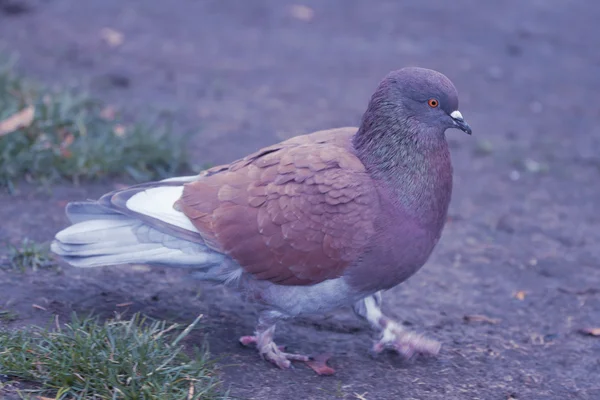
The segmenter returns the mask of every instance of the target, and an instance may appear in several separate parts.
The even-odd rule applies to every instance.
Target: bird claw
[[[256,336],[243,336],[239,338],[239,342],[244,346],[249,346],[253,344],[256,344],[257,340]]]
[[[239,340],[242,345],[247,346],[254,344],[256,344],[260,354],[266,360],[271,362],[282,369],[287,369],[291,367],[291,361],[296,361],[309,362],[312,358],[308,356],[284,352],[286,346],[278,346],[271,340],[265,341],[264,343],[260,343],[260,339],[255,336],[242,336]]]
[[[330,357],[330,355],[326,354],[314,356],[308,356],[284,352],[286,346],[278,346],[272,341],[268,341],[259,346],[259,339],[255,336],[242,336],[239,340],[242,345],[247,346],[254,344],[256,344],[261,355],[264,359],[269,361],[281,369],[293,368],[291,361],[299,361],[304,362],[314,371],[320,375],[331,375],[336,371],[327,365],[327,361]]]
[[[395,351],[407,359],[411,358],[416,354],[430,355],[434,356],[438,354],[442,346],[438,341],[430,339],[422,335],[413,332],[407,331],[398,326],[387,326],[383,332],[380,340],[374,344],[372,351],[376,354],[382,353],[385,349],[390,349]]]

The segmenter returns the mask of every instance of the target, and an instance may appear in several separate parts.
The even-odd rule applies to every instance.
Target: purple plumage
[[[452,169],[445,131],[449,128],[458,128],[470,134],[471,130],[458,110],[458,95],[452,83],[441,73],[421,68],[407,68],[391,73],[381,82],[372,97],[359,128],[339,128],[296,137],[261,150],[233,163],[216,167],[192,177],[183,177],[141,185],[107,194],[97,202],[71,203],[66,210],[73,225],[58,233],[51,249],[73,265],[83,267],[132,263],[162,264],[188,268],[199,278],[224,284],[238,290],[246,299],[259,303],[265,310],[261,312],[255,335],[241,338],[243,344],[256,344],[261,355],[282,368],[290,367],[290,360],[304,361],[320,374],[333,373],[323,360],[284,352],[272,341],[276,322],[285,318],[325,312],[349,304],[378,331],[380,336],[373,349],[377,352],[390,348],[410,357],[413,353],[436,354],[441,344],[405,329],[381,313],[381,291],[395,286],[408,278],[424,265],[440,237],[444,225],[452,191]]]

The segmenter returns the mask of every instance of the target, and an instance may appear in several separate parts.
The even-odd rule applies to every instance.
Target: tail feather
[[[56,240],[66,243],[75,244],[85,244],[101,242],[109,242],[126,240],[136,240],[131,235],[131,228],[136,225],[136,221],[129,219],[112,220],[114,219],[95,219],[82,221],[70,226],[59,232],[55,236]]]
[[[75,202],[68,205],[66,210],[68,218],[73,224],[56,234],[51,250],[73,266],[80,267],[92,267],[135,263],[185,266],[202,271],[220,265],[224,259],[223,255],[210,249],[201,242],[194,242],[162,232],[134,216],[126,215],[94,202]]]
[[[125,218],[122,214],[100,205],[92,201],[88,201],[84,202],[72,202],[67,204],[66,211],[67,216],[71,223],[75,224],[76,223],[92,219],[101,219],[105,220],[109,219],[114,220],[121,220]]]
[[[134,251],[129,249],[125,252],[116,252],[103,255],[87,256],[77,253],[69,252],[68,255],[62,255],[64,260],[73,266],[82,268],[128,264],[145,264],[158,265],[187,266],[202,270],[211,268],[219,264],[207,254],[199,256],[184,255],[180,251],[158,247]]]
[[[136,252],[150,250],[156,248],[156,244],[150,243],[132,243],[110,242],[83,244],[70,244],[57,241],[55,249],[58,254],[68,256],[72,254],[77,254],[78,257],[100,256],[114,254],[121,254],[131,252]]]

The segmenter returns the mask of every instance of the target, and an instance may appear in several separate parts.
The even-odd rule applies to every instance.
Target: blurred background
[[[20,317],[6,326],[22,326],[76,310],[111,315],[118,303],[156,317],[190,322],[199,311],[205,314],[203,332],[191,341],[207,340],[220,363],[225,387],[241,398],[441,399],[600,399],[600,336],[600,272],[599,183],[600,173],[600,3],[580,0],[477,1],[289,0],[199,0],[159,1],[0,0],[0,44],[11,73],[47,88],[14,96],[14,83],[0,87],[0,121],[38,100],[34,122],[25,119],[19,128],[31,135],[53,135],[47,148],[55,152],[37,172],[30,169],[37,162],[28,146],[18,154],[26,167],[6,162],[11,153],[4,148],[5,168],[4,184],[11,189],[0,195],[0,238],[15,243],[27,238],[46,243],[66,222],[62,210],[67,200],[91,198],[122,184],[195,170],[233,160],[259,148],[298,134],[334,127],[357,125],[375,87],[387,72],[409,65],[438,69],[454,82],[460,94],[460,110],[475,132],[472,137],[448,130],[455,169],[455,186],[448,225],[431,261],[413,278],[385,295],[386,310],[404,323],[443,342],[440,358],[406,363],[393,355],[369,359],[370,332],[343,312],[319,321],[297,321],[279,329],[282,340],[294,350],[332,351],[338,375],[329,379],[313,377],[307,369],[279,372],[236,344],[237,337],[252,332],[255,312],[222,289],[184,280],[177,271],[108,269],[101,271],[74,271],[64,266],[60,276],[44,271],[19,275],[0,269],[0,307],[14,309]],[[43,97],[65,90],[87,93],[102,106],[83,112],[89,138],[56,127],[69,126],[82,115],[79,103],[64,105],[64,97]],[[168,133],[152,143],[152,128],[129,134],[135,121],[154,121],[158,118],[169,126]],[[98,165],[81,155],[84,148],[107,145]],[[60,123],[41,120],[39,109],[62,111]],[[139,139],[145,149],[112,140],[128,134]],[[183,137],[187,154],[164,144]],[[40,194],[37,174],[43,177],[45,192]],[[154,159],[146,160],[137,153],[154,153]],[[123,157],[140,157],[124,165]],[[104,174],[110,164],[120,170]],[[15,131],[0,138],[6,144]],[[72,172],[84,165],[86,173]]]

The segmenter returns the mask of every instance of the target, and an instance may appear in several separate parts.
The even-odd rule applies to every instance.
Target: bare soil
[[[416,276],[383,296],[387,312],[412,328],[443,342],[440,357],[405,361],[393,353],[370,358],[371,332],[347,311],[313,320],[299,320],[279,327],[278,339],[294,352],[333,352],[334,377],[320,377],[304,366],[282,372],[238,344],[237,338],[254,330],[255,310],[222,288],[187,279],[182,271],[143,267],[78,270],[64,266],[61,273],[0,271],[0,305],[20,315],[8,328],[46,323],[56,314],[64,322],[72,311],[110,316],[114,312],[141,311],[151,316],[189,323],[202,312],[205,326],[187,342],[201,344],[206,340],[222,368],[225,384],[236,398],[251,399],[600,399],[600,338],[579,334],[578,329],[600,326],[600,155],[600,23],[600,3],[580,0],[479,2],[466,0],[444,1],[307,0],[297,3],[288,0],[138,1],[17,0],[0,2],[0,37],[6,50],[19,52],[21,71],[48,84],[71,84],[87,87],[94,95],[137,116],[168,109],[173,113],[178,130],[189,135],[191,155],[198,164],[226,162],[284,138],[318,129],[357,124],[374,87],[388,71],[411,64],[438,69],[453,79],[461,94],[461,112],[474,128],[473,138],[449,130],[455,169],[455,186],[449,222],[431,260]],[[97,197],[121,181],[101,184],[53,187],[51,194],[23,186],[19,195],[0,194],[0,240],[27,237],[46,242],[67,223],[62,210],[67,201]],[[115,47],[107,43],[105,27],[122,33],[123,42]],[[484,315],[493,321],[464,320],[473,315]]]

